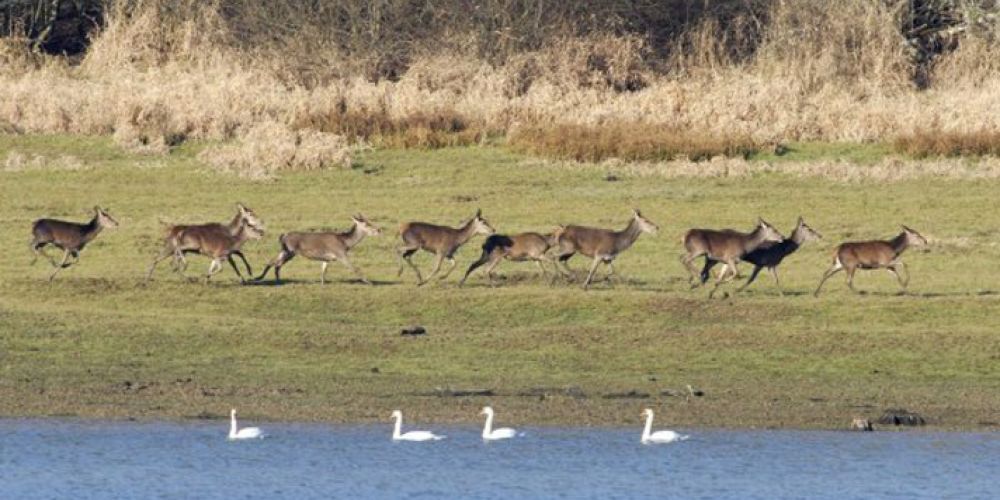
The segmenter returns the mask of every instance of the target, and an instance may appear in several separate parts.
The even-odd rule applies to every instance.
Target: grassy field
[[[116,150],[107,139],[0,135],[0,202],[0,246],[7,258],[0,261],[0,415],[165,418],[214,418],[236,406],[248,420],[386,421],[391,409],[406,409],[410,421],[475,422],[479,406],[491,402],[510,424],[639,425],[642,407],[660,408],[661,423],[680,426],[842,428],[856,415],[876,417],[889,406],[918,411],[939,428],[996,428],[1000,419],[1000,279],[992,271],[1000,258],[1000,215],[995,212],[998,181],[925,177],[894,183],[851,183],[774,173],[738,178],[637,178],[615,167],[552,165],[492,148],[367,152],[350,169],[286,175],[272,183],[255,183],[213,173],[194,158],[199,146],[186,146],[166,157],[129,156]],[[584,292],[575,284],[540,280],[532,264],[502,263],[503,284],[490,288],[478,274],[461,290],[455,282],[479,253],[480,236],[458,253],[459,267],[447,281],[416,289],[412,272],[396,279],[396,225],[409,219],[455,225],[479,208],[499,231],[547,230],[559,222],[622,228],[634,206],[661,226],[658,236],[644,236],[616,262],[621,279]],[[152,283],[141,287],[141,279],[162,238],[161,220],[197,222],[230,219],[241,200],[265,219],[270,234],[245,249],[256,270],[277,253],[276,235],[293,230],[346,227],[351,213],[362,212],[387,230],[357,247],[354,260],[377,285],[361,286],[338,263],[329,268],[333,283],[319,286],[319,263],[297,259],[284,268],[285,286],[240,286],[229,268],[209,285],[187,281],[161,267]],[[766,274],[744,294],[725,300],[706,300],[707,290],[690,291],[680,262],[680,236],[687,227],[750,227],[759,214],[787,232],[800,214],[826,237],[789,258],[781,269],[786,296],[780,297]],[[912,274],[910,294],[899,297],[893,277],[885,272],[861,273],[855,283],[869,294],[849,294],[841,275],[831,280],[820,299],[811,295],[837,241],[894,236],[902,222],[921,231],[933,244],[904,257]],[[94,204],[106,206],[122,225],[87,247],[80,262],[47,284],[48,264],[29,265],[30,221],[43,216],[85,220]],[[423,324],[426,337],[400,337],[401,327]],[[821,148],[821,153],[805,151],[803,162],[823,153],[851,156],[840,148]],[[447,390],[491,390],[491,396],[453,396]],[[193,256],[189,275],[204,272],[208,260]],[[688,384],[705,392],[703,397],[684,398]],[[431,259],[422,253],[417,262],[427,270]],[[569,262],[581,271],[582,258]]]

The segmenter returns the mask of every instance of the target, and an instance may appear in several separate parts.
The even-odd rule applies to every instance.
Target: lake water
[[[67,498],[527,498],[931,498],[1000,498],[1000,433],[982,433],[749,431],[689,430],[690,440],[667,445],[645,446],[638,444],[638,429],[523,429],[527,435],[512,441],[484,444],[473,427],[418,426],[448,434],[447,440],[425,443],[394,443],[389,440],[391,426],[349,426],[264,424],[268,439],[240,442],[226,441],[228,422],[152,423],[39,420],[0,420],[0,499]]]

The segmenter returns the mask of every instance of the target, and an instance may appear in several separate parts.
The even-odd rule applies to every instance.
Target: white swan
[[[641,440],[642,444],[668,443],[686,440],[689,436],[680,434],[671,430],[663,430],[655,432],[651,432],[654,415],[652,409],[647,408],[643,411],[643,415],[647,417]]]
[[[515,437],[517,434],[515,430],[511,428],[501,428],[493,430],[492,427],[494,416],[494,410],[488,406],[483,408],[480,414],[486,414],[486,420],[482,435],[482,440],[496,440],[507,439]]]
[[[254,427],[249,427],[241,429],[238,428],[235,409],[231,409],[231,421],[230,430],[228,435],[228,439],[233,440],[252,439],[265,437],[260,428]]]
[[[410,431],[405,433],[401,433],[402,414],[400,410],[396,410],[391,413],[391,418],[395,419],[395,423],[392,438],[395,441],[419,441],[440,440],[445,438],[445,436],[436,435],[429,431]]]

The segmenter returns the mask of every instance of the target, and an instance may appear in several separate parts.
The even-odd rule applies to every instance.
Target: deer
[[[53,219],[37,219],[32,226],[32,239],[30,243],[30,247],[34,255],[30,265],[35,264],[40,255],[45,257],[55,269],[49,276],[48,281],[52,281],[59,271],[79,262],[80,253],[88,243],[94,240],[104,228],[115,229],[120,225],[105,209],[94,206],[94,217],[87,223],[76,223]],[[64,251],[63,259],[59,263],[45,251],[44,247],[50,244]]]
[[[362,272],[352,264],[347,254],[367,236],[377,236],[382,233],[382,229],[374,225],[362,213],[351,217],[353,224],[351,228],[343,232],[292,232],[279,235],[280,252],[253,281],[261,281],[273,266],[276,284],[281,282],[280,273],[281,267],[297,255],[301,255],[309,260],[321,261],[321,284],[325,284],[327,267],[330,262],[337,261],[341,262],[365,284],[372,285]]]
[[[549,274],[542,262],[555,264],[548,255],[548,251],[557,245],[559,235],[566,229],[560,225],[552,232],[544,235],[536,232],[528,232],[511,235],[505,235],[495,234],[488,236],[482,246],[482,253],[479,259],[471,264],[459,284],[461,288],[470,275],[475,269],[487,264],[485,272],[491,284],[494,282],[493,270],[504,259],[516,262],[534,261],[544,277]]]
[[[767,244],[781,241],[785,238],[778,230],[759,217],[756,228],[748,234],[733,230],[689,229],[681,239],[687,253],[681,256],[681,260],[691,275],[689,281],[692,285],[692,289],[702,285],[707,281],[707,277],[703,276],[693,264],[694,259],[704,255],[707,260],[719,261],[726,265],[718,277],[709,295],[711,299],[720,285],[737,277],[737,262],[745,255]]]
[[[250,239],[258,240],[265,234],[262,227],[251,223],[249,219],[243,219],[235,235],[231,235],[215,231],[198,230],[204,228],[190,228],[178,235],[178,240],[184,248],[196,249],[199,254],[204,255],[212,259],[204,279],[207,284],[212,276],[221,271],[223,267],[222,263],[223,259],[227,260],[240,279],[241,283],[246,284],[246,281],[233,259],[233,255],[239,252],[243,244]]]
[[[444,280],[456,266],[453,256],[459,248],[477,234],[491,235],[495,233],[494,229],[482,215],[481,210],[477,210],[476,214],[457,228],[420,222],[407,222],[400,224],[399,233],[403,243],[397,250],[399,265],[397,276],[402,277],[404,261],[411,267],[416,274],[419,286],[426,284],[438,273],[443,260],[448,259],[450,267],[438,280]],[[411,259],[412,255],[419,250],[424,250],[436,255],[435,264],[430,274],[425,280]]]
[[[659,228],[656,224],[644,217],[638,209],[633,209],[632,217],[627,226],[621,231],[573,225],[566,226],[558,235],[557,241],[558,245],[556,252],[558,262],[564,264],[565,274],[572,275],[567,263],[571,257],[578,253],[593,259],[586,279],[583,285],[584,290],[588,289],[599,264],[604,263],[609,266],[609,273],[606,279],[610,280],[615,273],[613,262],[618,255],[631,247],[642,233],[656,234]]]
[[[206,234],[214,234],[216,238],[234,237],[245,222],[263,232],[263,223],[253,210],[241,203],[236,203],[237,213],[228,224],[214,223],[175,225],[167,226],[163,247],[152,263],[147,273],[145,281],[149,282],[158,263],[169,257],[173,257],[172,266],[175,272],[183,273],[187,266],[187,262],[184,256],[189,253],[199,253],[198,243]],[[253,275],[252,270],[243,253],[239,250],[233,254],[240,257],[246,268],[248,275]],[[182,238],[186,234],[194,237],[188,238]]]
[[[805,223],[804,219],[800,216],[790,236],[777,243],[768,243],[742,256],[741,260],[753,264],[754,268],[747,282],[735,291],[739,293],[753,283],[762,269],[766,268],[773,276],[780,295],[784,296],[777,271],[777,266],[788,256],[796,251],[806,242],[822,239],[822,235]],[[711,269],[718,261],[707,259],[700,275],[702,282],[707,281]],[[720,274],[726,272],[725,266]]]
[[[905,293],[910,277],[905,265],[901,259],[902,254],[910,247],[922,247],[928,244],[927,240],[916,231],[904,225],[900,234],[889,240],[878,240],[840,243],[835,250],[833,262],[831,266],[824,274],[813,296],[818,297],[821,290],[826,280],[841,270],[847,271],[847,285],[854,293],[860,293],[853,285],[854,274],[857,269],[871,270],[883,268],[894,274],[901,288],[901,293]]]

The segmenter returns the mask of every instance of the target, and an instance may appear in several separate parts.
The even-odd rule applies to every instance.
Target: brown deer
[[[281,250],[277,257],[269,263],[255,281],[261,281],[273,266],[275,275],[275,282],[280,284],[280,269],[289,261],[297,255],[301,255],[309,260],[321,261],[321,283],[325,285],[325,278],[328,264],[333,261],[340,261],[366,284],[372,284],[357,267],[353,265],[349,259],[348,254],[352,248],[358,244],[367,236],[379,236],[383,230],[375,225],[359,214],[352,217],[353,226],[345,232],[293,232],[282,234],[279,238]]]
[[[404,244],[397,249],[399,264],[398,276],[402,276],[404,261],[413,269],[417,276],[419,286],[425,284],[437,274],[443,260],[448,259],[450,267],[439,279],[443,279],[447,277],[456,265],[453,255],[461,246],[477,234],[491,235],[495,232],[486,219],[482,217],[481,210],[477,210],[476,215],[457,228],[418,222],[408,222],[400,224],[399,232]],[[411,259],[412,255],[420,249],[436,254],[436,260],[432,271],[426,279],[422,278],[421,273]]]
[[[779,294],[783,295],[776,267],[788,256],[798,250],[800,246],[809,241],[819,240],[823,236],[805,223],[803,218],[799,217],[797,223],[790,236],[777,243],[768,243],[742,256],[741,260],[754,264],[754,269],[746,283],[736,290],[737,294],[753,283],[762,269],[767,268],[774,278]],[[718,261],[706,259],[701,276],[702,283],[708,280],[710,270]],[[719,274],[726,272],[725,265]]]
[[[240,279],[241,283],[245,284],[247,280],[243,277],[232,256],[237,253],[245,242],[252,239],[257,241],[264,235],[263,228],[250,224],[249,220],[244,220],[235,235],[231,235],[209,232],[194,231],[190,230],[183,233],[179,237],[182,242],[189,243],[197,242],[198,253],[213,259],[204,278],[206,285],[213,275],[221,271],[223,267],[222,263],[223,259],[227,260]],[[249,274],[246,278],[252,278]],[[194,248],[193,244],[189,247]]]
[[[259,232],[263,232],[264,228],[263,223],[253,210],[238,202],[236,215],[228,224],[216,223],[211,223],[184,225],[169,225],[166,230],[164,246],[160,252],[154,259],[147,273],[146,281],[150,280],[155,269],[159,262],[169,257],[173,257],[172,266],[175,272],[182,273],[187,267],[187,262],[184,256],[189,253],[201,253],[198,245],[202,239],[210,237],[219,238],[233,238],[245,223],[251,225]],[[240,257],[246,268],[248,275],[252,275],[252,269],[241,251],[237,250],[233,255]]]
[[[471,264],[458,286],[463,285],[471,273],[480,266],[487,265],[485,272],[491,284],[494,280],[493,270],[504,259],[517,262],[534,261],[544,277],[548,272],[542,262],[555,263],[549,258],[547,251],[557,245],[559,236],[565,228],[561,226],[552,232],[544,235],[536,232],[527,232],[509,236],[496,234],[488,236],[482,246],[482,253],[479,259]]]
[[[49,281],[53,280],[57,273],[62,269],[67,268],[79,261],[79,254],[87,244],[95,238],[105,228],[113,229],[118,227],[118,222],[109,215],[107,211],[95,205],[94,209],[95,215],[88,223],[81,224],[53,219],[37,219],[32,226],[33,238],[29,246],[34,254],[31,264],[35,263],[40,255],[48,259],[55,269],[49,276]],[[57,263],[43,248],[50,244],[65,251],[61,262]],[[70,256],[74,259],[71,263]]]
[[[699,270],[694,266],[693,261],[700,256],[705,256],[706,260],[721,262],[725,265],[708,297],[712,298],[720,285],[737,277],[737,263],[745,255],[770,242],[777,242],[784,239],[783,235],[771,225],[762,219],[758,219],[757,227],[749,234],[733,230],[692,229],[686,232],[682,240],[687,253],[681,256],[681,261],[689,271],[693,289],[705,283]]]
[[[643,216],[638,209],[633,209],[633,215],[626,228],[620,231],[572,225],[566,226],[558,236],[558,248],[556,252],[558,262],[562,263],[567,274],[573,274],[566,263],[572,256],[578,253],[593,259],[588,275],[583,285],[584,290],[588,289],[599,264],[603,262],[609,266],[608,280],[614,275],[613,261],[620,254],[632,246],[642,233],[656,234],[659,229],[657,225]]]
[[[902,253],[909,247],[921,247],[927,245],[927,240],[914,230],[902,225],[903,231],[891,240],[880,240],[842,243],[835,250],[833,263],[823,276],[813,296],[818,296],[826,280],[834,274],[842,270],[846,271],[848,287],[856,293],[861,293],[853,287],[854,274],[857,269],[877,269],[884,268],[895,275],[901,287],[901,293],[905,293],[909,280],[909,273],[901,259]]]

